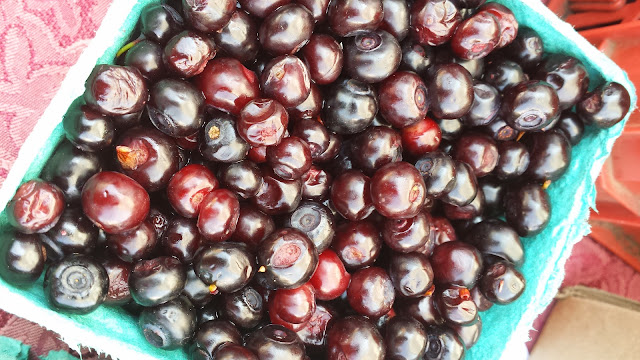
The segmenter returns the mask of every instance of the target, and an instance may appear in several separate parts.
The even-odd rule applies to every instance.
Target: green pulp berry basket
[[[568,172],[548,189],[552,202],[552,216],[548,228],[537,236],[523,239],[526,259],[521,269],[527,280],[527,289],[517,301],[507,306],[493,306],[489,311],[482,313],[483,327],[479,342],[467,352],[467,359],[487,360],[510,357],[510,350],[521,346],[527,339],[529,329],[537,314],[549,304],[564,276],[564,264],[574,244],[590,231],[587,221],[590,207],[594,205],[595,193],[594,182],[615,140],[621,133],[625,121],[605,131],[588,127],[584,139],[573,150],[573,157]],[[112,63],[117,50],[127,41],[134,30],[142,7],[159,0],[114,0],[95,38],[68,74],[58,92],[20,151],[18,159],[0,191],[0,209],[4,207],[21,183],[37,177],[46,162],[64,136],[61,121],[66,110],[73,100],[83,93],[85,80],[96,63]],[[183,350],[167,351],[156,349],[147,343],[137,326],[137,320],[119,308],[103,306],[89,315],[70,315],[50,310],[42,290],[42,280],[27,288],[15,288],[0,279],[0,308],[35,322],[60,334],[63,339],[72,346],[84,345],[111,355],[115,358],[130,360],[155,359],[188,359]],[[561,21],[537,0],[496,0],[511,9],[522,26],[533,28],[542,38],[547,52],[568,54],[581,60],[589,70],[592,88],[605,81],[616,81],[628,88],[635,108],[636,98],[633,86],[620,68],[593,47],[569,25]],[[5,211],[0,214],[0,235],[9,233]]]

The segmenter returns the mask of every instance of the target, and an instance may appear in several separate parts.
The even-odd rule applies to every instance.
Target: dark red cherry
[[[178,297],[184,287],[186,280],[186,272],[180,261],[172,257],[160,257],[150,260],[143,260],[136,263],[129,277],[129,287],[131,295],[136,303],[147,307],[159,305],[165,303]]]
[[[455,145],[454,156],[456,160],[462,161],[470,165],[473,170],[476,177],[482,177],[487,175],[495,169],[499,159],[499,154],[496,142],[490,137],[484,134],[476,133],[467,133],[458,139]]]
[[[480,128],[479,129],[490,136],[495,140],[500,141],[505,141],[516,140],[520,132],[507,124],[502,118],[498,116],[492,122],[487,125]]]
[[[489,124],[497,115],[499,111],[501,103],[501,96],[497,89],[487,83],[476,81],[473,86],[474,96],[473,103],[469,111],[462,119],[465,124],[471,126],[481,126]]]
[[[375,91],[371,85],[354,79],[349,79],[345,78],[334,83],[329,90],[325,99],[324,114],[323,119],[327,128],[339,134],[354,134],[365,130],[372,122],[378,111],[378,103]]]
[[[581,100],[587,92],[589,85],[589,75],[584,65],[576,58],[569,56],[555,54],[544,59],[538,67],[535,77],[537,79],[545,81],[551,85],[556,91],[559,99],[559,106],[561,110],[569,109]]]
[[[290,289],[298,287],[310,280],[318,264],[318,254],[314,245],[305,234],[296,229],[288,228],[284,228],[274,232],[268,237],[262,241],[257,252],[257,259],[259,264],[265,267],[264,277],[268,284],[277,288]]]
[[[268,63],[261,75],[261,87],[264,95],[277,101],[286,107],[294,107],[300,104],[306,100],[310,93],[311,89],[310,73],[305,64],[298,58],[294,56],[281,56],[273,59]]]
[[[82,194],[82,207],[86,216],[107,233],[114,234],[122,233],[135,228],[145,220],[149,211],[150,204],[149,195],[137,182],[123,174],[108,171],[98,173],[90,178],[84,186]]]
[[[572,150],[570,143],[562,133],[557,131],[551,131],[532,134],[528,140],[529,146],[530,162],[525,173],[526,178],[529,180],[543,182],[547,180],[555,181],[565,173],[570,163]]]
[[[327,17],[327,12],[330,0],[297,0],[296,2],[301,5],[307,8],[312,14],[314,18],[315,22],[320,23],[325,21]]]
[[[72,207],[67,207],[63,212],[59,219],[56,223],[54,227],[49,230],[46,235],[65,255],[76,253],[88,254],[92,252],[96,246],[99,236],[99,229],[93,225],[93,223],[83,215],[80,208]]]
[[[471,231],[467,235],[464,241],[475,246],[481,253],[497,256],[510,262],[517,266],[521,265],[524,259],[524,251],[519,237],[515,230],[502,221],[497,219],[489,219],[481,222],[472,227]]]
[[[179,32],[184,28],[184,22],[182,17],[172,6],[164,4],[156,4],[150,4],[144,7],[140,15],[140,21],[141,33],[148,39],[161,45],[165,44],[170,38]]]
[[[428,71],[435,62],[435,53],[432,47],[428,46],[424,46],[416,43],[409,38],[401,43],[402,57],[400,68],[401,70],[412,71],[423,77],[428,76]]]
[[[93,109],[86,105],[77,106],[73,103],[71,107],[67,112],[63,118],[62,122],[66,138],[78,149],[88,152],[95,152],[106,148],[112,143],[115,131],[114,126],[113,119]]]
[[[163,73],[165,71],[162,57],[163,51],[162,47],[156,43],[150,40],[142,40],[127,51],[124,60],[124,64],[138,69],[144,78],[149,81],[156,81]]]
[[[304,324],[309,320],[315,311],[316,306],[315,297],[315,291],[313,287],[307,283],[297,288],[291,289],[278,289],[269,297],[269,313],[273,320],[273,315],[276,315],[282,321],[294,324]]]
[[[138,69],[127,66],[105,65],[97,65],[89,76],[85,83],[84,99],[89,106],[103,114],[111,116],[122,115],[133,113],[143,110],[148,98],[148,89],[144,79]]]
[[[478,189],[478,191],[475,197],[472,202],[464,206],[458,206],[447,203],[443,204],[443,209],[446,217],[451,220],[456,220],[460,221],[465,220],[471,220],[477,217],[482,216],[484,212],[485,202],[485,198],[482,189]]]
[[[264,302],[259,292],[251,286],[247,286],[242,289],[233,293],[224,295],[224,308],[223,310],[225,317],[232,321],[236,325],[245,329],[250,329],[256,327],[261,321],[267,306]]]
[[[471,325],[477,321],[478,317],[478,312],[476,304],[472,300],[470,292],[467,288],[456,286],[447,286],[436,291],[436,304],[439,312],[448,324],[466,326]]]
[[[126,131],[116,144],[116,155],[119,165],[124,173],[135,180],[144,187],[147,191],[151,192],[159,190],[165,187],[174,173],[178,171],[179,161],[178,150],[174,141],[170,137],[155,129],[147,128],[137,127]]]
[[[430,238],[432,243],[434,247],[442,244],[446,242],[455,241],[457,240],[457,235],[451,223],[448,219],[444,217],[440,217],[436,216],[431,218],[431,227]],[[426,255],[431,255],[431,253]]]
[[[456,325],[452,326],[450,323],[449,326],[458,336],[464,345],[468,349],[472,347],[472,346],[476,344],[480,336],[482,328],[482,321],[479,315],[477,320],[474,324],[466,326]],[[479,307],[477,311],[480,311]]]
[[[289,119],[287,111],[279,102],[269,99],[256,99],[248,103],[241,112],[236,123],[238,133],[246,142],[255,147],[264,146],[270,146],[279,144],[283,137],[288,125]]]
[[[362,221],[348,222],[338,226],[331,247],[342,261],[348,269],[358,269],[372,264],[377,258],[381,251],[382,243],[378,228],[370,221],[366,220],[360,220]]]
[[[500,35],[496,48],[499,49],[504,47],[511,43],[517,37],[519,24],[511,10],[505,6],[501,4],[491,2],[484,5],[479,9],[479,13],[485,12],[494,16],[498,22]]]
[[[190,25],[200,31],[207,33],[212,33],[221,30],[229,21],[235,10],[237,4],[236,0],[231,0],[211,1],[207,0],[203,1],[199,0],[182,0],[182,6],[186,19]]]
[[[238,116],[247,103],[260,96],[260,91],[258,78],[254,72],[248,69],[238,60],[231,58],[217,58],[208,62],[206,69],[196,79],[197,85],[204,95],[206,103],[218,109],[232,114]]]
[[[193,359],[204,359],[208,360],[213,358],[213,354],[220,348],[234,344],[238,345],[242,343],[242,336],[234,324],[229,321],[221,319],[213,319],[200,324],[193,338],[193,342],[189,348],[189,353]]]
[[[456,173],[455,178],[455,184],[451,191],[450,191],[442,197],[442,200],[447,203],[458,206],[465,206],[472,202],[478,191],[478,186],[476,177],[471,166],[461,161],[456,161],[455,164]]]
[[[305,233],[314,244],[319,254],[329,247],[334,237],[335,231],[333,215],[327,207],[321,204],[308,201],[303,201],[294,212],[288,215],[284,222],[285,226],[297,229]]]
[[[268,324],[250,334],[246,340],[246,347],[258,356],[259,359],[276,359],[280,358],[289,359],[304,359],[306,355],[304,345],[294,331],[279,325]],[[264,0],[256,0],[257,3]]]
[[[313,165],[306,173],[302,175],[302,198],[306,200],[319,201],[323,201],[329,198],[333,180],[332,175],[326,171]]]
[[[295,107],[288,109],[289,114],[293,119],[300,120],[317,120],[322,110],[324,102],[323,96],[320,89],[315,83],[311,83],[311,90],[309,95],[306,100],[301,103]]]
[[[247,155],[248,159],[249,159],[257,164],[265,163],[266,161],[266,152],[267,146],[260,146],[256,147],[251,147]]]
[[[562,112],[558,121],[556,125],[555,124],[555,129],[562,132],[573,146],[577,145],[580,141],[584,135],[584,123],[580,119],[577,114],[571,111]]]
[[[460,241],[449,241],[435,247],[430,259],[434,272],[434,282],[438,285],[450,285],[463,286],[468,288],[472,288],[476,282],[482,269],[482,258],[479,251],[471,245]]]
[[[234,192],[239,196],[245,199],[251,198],[256,195],[262,185],[262,176],[259,167],[248,159],[225,166],[221,169],[219,174],[221,183],[224,187]]]
[[[382,126],[372,126],[356,136],[353,140],[351,148],[351,157],[353,164],[364,172],[371,175],[378,169],[387,164],[393,162],[402,161],[402,142],[400,134],[395,130],[391,128]]]
[[[370,182],[370,178],[365,175],[361,172],[357,170],[349,170],[334,179],[331,189],[331,203],[337,212],[346,219],[353,221],[365,219],[373,212],[374,208],[371,197]]]
[[[198,131],[202,126],[204,119],[204,98],[201,91],[190,83],[182,80],[174,79],[163,79],[155,84],[151,89],[147,108],[150,120],[154,126],[164,133],[172,137],[183,137],[191,135]]]
[[[239,0],[240,5],[241,3],[242,8],[249,12],[250,14],[259,18],[264,18],[278,8],[291,2],[293,0]]]
[[[431,197],[438,197],[451,191],[454,187],[456,183],[456,165],[450,156],[438,151],[434,151],[423,155],[415,162],[415,166],[422,176],[425,183],[427,195]]]
[[[615,82],[608,82],[587,93],[585,96],[576,106],[576,111],[581,120],[586,124],[593,125],[599,128],[609,128],[623,120],[630,111],[630,98],[628,90],[620,84]]]
[[[227,24],[220,30],[213,33],[213,38],[217,46],[227,54],[245,64],[251,63],[256,57],[260,48],[257,36],[258,30],[258,26],[253,18],[252,18],[244,11],[240,10],[236,10]]]
[[[231,293],[240,290],[248,284],[255,272],[255,257],[247,251],[246,247],[242,244],[230,242],[216,242],[202,249],[194,258],[193,267],[197,275],[204,283],[209,285],[211,293],[217,290],[223,293]]]
[[[403,253],[409,253],[418,250],[426,245],[430,240],[430,219],[425,213],[421,212],[418,215],[412,218],[395,220],[385,219],[382,230],[382,237],[384,241],[392,250]]]
[[[215,189],[203,198],[200,208],[197,223],[199,231],[206,240],[218,242],[227,240],[232,236],[236,228],[239,215],[239,201],[234,193],[226,189]]]
[[[328,249],[320,253],[318,265],[314,273],[309,282],[314,288],[316,293],[315,295],[317,299],[326,301],[333,300],[337,298],[346,291],[352,276],[347,272],[343,263],[333,250]]]
[[[174,174],[167,187],[168,200],[176,212],[185,217],[190,218],[196,218],[199,212],[201,203],[207,194],[218,187],[218,181],[214,174],[204,165],[196,164],[191,164],[184,167]]]
[[[499,179],[505,180],[514,179],[522,175],[528,168],[530,161],[530,155],[525,145],[519,142],[513,141],[498,142],[499,159],[494,172]]]
[[[549,222],[551,213],[551,206],[549,196],[545,190],[539,184],[524,184],[508,190],[504,197],[505,216],[507,223],[515,229],[520,236],[526,237],[533,236],[543,231]]]
[[[391,308],[395,299],[395,294],[392,281],[384,269],[377,267],[367,267],[357,271],[352,275],[351,282],[347,291],[347,296],[349,303],[355,311],[363,315],[376,318],[386,314]]]
[[[314,26],[314,21],[313,16],[309,10],[302,5],[294,4],[289,4],[278,8],[272,12],[263,20],[259,32],[259,39],[263,49],[275,56],[282,55],[290,55],[299,51],[309,40],[313,32]]]
[[[15,286],[28,286],[36,282],[43,272],[47,258],[47,252],[38,235],[30,234],[29,235],[11,231],[5,231],[0,245],[0,275],[2,279]]]
[[[317,303],[315,312],[305,325],[301,329],[296,332],[298,336],[305,345],[306,349],[309,354],[316,354],[321,353],[324,349],[328,329],[332,326],[334,321],[338,319],[338,314],[330,305],[319,303]]]
[[[489,309],[493,306],[493,302],[492,302],[483,295],[478,285],[470,290],[472,298],[474,302],[477,305],[478,311],[485,311]]]
[[[56,225],[62,214],[65,207],[65,203],[64,196],[61,190],[54,184],[37,179],[35,179],[22,184],[7,205],[7,217],[10,224],[19,231],[26,234],[38,233],[42,233],[46,232]]]
[[[234,241],[245,243],[250,250],[254,252],[260,242],[272,233],[275,229],[275,225],[273,219],[269,216],[260,211],[251,205],[245,204],[241,204],[236,229],[233,236]]]
[[[513,86],[504,95],[501,110],[502,117],[506,122],[516,130],[525,131],[534,131],[539,130],[551,123],[559,114],[559,100],[555,90],[547,83],[540,81],[530,80],[532,81],[525,81]]]
[[[406,1],[398,0],[382,0],[384,15],[382,23],[380,24],[379,28],[388,32],[394,36],[398,41],[402,41],[409,33],[410,12],[409,9],[410,5]]]
[[[418,156],[434,151],[437,149],[442,138],[442,133],[440,127],[435,121],[428,117],[426,117],[411,125],[404,127],[401,131],[403,147],[413,155]]]
[[[109,281],[109,288],[105,300],[105,304],[112,305],[124,305],[132,300],[129,287],[129,277],[133,267],[132,263],[128,263],[114,257],[103,258],[101,264],[106,271]]]
[[[505,305],[517,300],[525,289],[526,282],[524,276],[511,264],[505,261],[499,261],[487,267],[483,272],[482,277],[479,282],[478,286],[487,299],[497,304]]]
[[[291,136],[283,139],[280,144],[268,147],[267,152],[267,162],[272,168],[276,175],[285,180],[292,180],[299,179],[304,173],[310,169],[311,165],[311,151],[309,145],[303,140],[295,136]]]
[[[402,55],[400,45],[394,36],[383,30],[376,31],[368,31],[357,34],[344,42],[344,71],[353,78],[368,83],[375,83],[380,82],[387,78],[396,71],[399,66]]]
[[[465,20],[460,24],[451,40],[451,48],[454,54],[462,59],[471,60],[479,59],[485,57],[490,53],[498,46],[500,39],[500,27],[496,17],[486,11],[477,13]]]
[[[315,120],[307,119],[302,119],[295,122],[292,129],[291,136],[300,138],[301,139],[308,144],[310,150],[312,159],[316,159],[326,151],[329,145],[329,131],[321,123]]]
[[[337,35],[341,37],[352,36],[359,32],[369,30],[374,30],[383,22],[383,7],[382,0],[355,0],[335,1],[330,2],[328,10],[328,17],[331,30]]]
[[[258,357],[251,351],[245,347],[236,344],[230,343],[222,343],[216,350],[213,354],[214,358],[218,360],[258,360]]]
[[[338,155],[340,151],[342,143],[342,137],[334,132],[329,132],[329,144],[326,150],[314,160],[319,163],[325,163],[335,159]]]
[[[194,31],[185,30],[171,38],[164,48],[163,58],[167,69],[175,73],[180,77],[185,78],[190,78],[203,72],[208,61],[214,58],[217,52],[215,45],[211,39]]]
[[[429,104],[428,103],[427,89],[421,78],[416,73],[400,71],[393,74],[380,84],[378,97],[381,115],[392,125],[397,128],[403,128],[424,119],[427,113]]]
[[[411,30],[414,37],[422,45],[436,46],[444,44],[451,39],[461,20],[461,16],[457,8],[451,0],[416,0],[411,7]]]
[[[374,324],[367,318],[360,316],[350,316],[337,320],[327,333],[326,343],[328,360],[353,359],[383,360],[386,352],[384,340]]]
[[[499,91],[503,92],[508,88],[521,82],[528,80],[528,76],[524,72],[521,66],[516,62],[503,58],[499,58],[490,60],[484,70],[484,81],[498,89]]]
[[[106,244],[111,252],[124,261],[129,262],[134,262],[141,259],[148,258],[152,253],[156,246],[158,238],[154,228],[149,221],[145,221],[134,229],[123,233],[107,235]]]
[[[432,326],[427,328],[428,344],[424,359],[427,360],[438,360],[442,359],[459,360],[464,359],[465,353],[465,348],[462,341],[455,332],[448,327],[442,326]]]
[[[260,210],[269,215],[285,214],[290,212],[297,208],[302,196],[302,183],[300,179],[292,180],[284,180],[277,176],[269,167],[264,166],[260,169],[262,170],[263,184],[256,195],[252,199],[253,204]]]
[[[372,201],[376,210],[382,215],[388,218],[397,219],[408,218],[416,216],[420,211],[425,200],[426,194],[426,188],[420,172],[411,164],[404,162],[395,162],[386,165],[376,171],[371,180],[371,193]]]
[[[544,48],[542,40],[538,34],[533,30],[529,28],[520,28],[516,37],[512,43],[505,48],[505,52],[508,57],[514,61],[518,62],[522,67],[528,71],[533,70],[539,63],[542,59],[544,52]]]
[[[183,263],[188,264],[192,262],[196,252],[200,248],[202,240],[195,220],[179,217],[177,217],[171,220],[167,229],[161,238],[160,245],[163,253],[169,256],[175,257]]]
[[[199,152],[206,160],[225,163],[234,163],[242,160],[247,156],[250,146],[239,135],[236,129],[236,119],[230,115],[222,113],[218,113],[211,117],[202,130],[201,141],[199,145]]]
[[[419,297],[424,295],[432,286],[434,277],[433,270],[426,256],[419,253],[411,253],[403,254],[397,253],[392,255],[388,266],[390,278],[397,292],[403,296],[408,297]]]
[[[470,74],[465,68],[458,64],[452,63],[449,64],[437,65],[433,71],[433,75],[429,83],[428,92],[431,112],[438,118],[445,119],[450,119],[459,118],[468,113],[471,108],[474,99],[473,80]],[[447,2],[450,0],[442,0]]]
[[[444,321],[441,316],[436,307],[435,300],[435,286],[433,286],[422,296],[414,298],[399,298],[397,307],[400,314],[409,316],[417,320],[425,326],[436,325],[441,325]]]

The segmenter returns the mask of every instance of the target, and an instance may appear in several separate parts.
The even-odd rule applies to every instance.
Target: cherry
[[[462,161],[471,166],[475,175],[477,178],[485,176],[492,172],[498,163],[499,159],[499,154],[496,142],[490,137],[484,134],[476,133],[467,133],[458,139],[455,145],[454,156],[456,160]]]
[[[295,180],[299,178],[311,168],[311,151],[308,143],[300,138],[295,136],[291,136],[283,139],[279,144],[268,147],[267,152],[267,162],[272,168],[274,173],[282,179],[287,180]]]
[[[453,36],[461,20],[461,16],[457,8],[451,0],[416,0],[411,7],[411,30],[414,37],[419,43],[423,45],[436,46],[441,45],[450,40]]]
[[[314,273],[309,282],[310,285],[314,287],[315,291],[315,295],[317,299],[326,301],[333,300],[337,298],[346,291],[350,282],[351,276],[346,270],[344,264],[333,250],[328,249],[320,253],[318,265]]]
[[[457,206],[465,206],[471,203],[475,198],[478,192],[478,186],[476,177],[471,166],[461,161],[455,161],[455,182],[452,189],[442,197],[442,201]]]
[[[87,105],[97,111],[108,116],[123,115],[137,112],[142,110],[147,101],[148,93],[148,89],[144,79],[137,68],[126,66],[106,65],[102,64],[95,67],[85,83],[84,99]]]
[[[388,164],[377,170],[371,180],[371,187],[372,201],[377,211],[382,215],[388,218],[399,219],[414,217],[419,213],[425,200],[426,194],[426,188],[421,175],[412,164],[404,162],[395,162]]]
[[[394,36],[398,41],[402,41],[409,33],[409,26],[410,18],[409,5],[406,1],[398,0],[383,0],[383,20],[379,27],[379,28],[388,32]]]
[[[520,236],[526,237],[533,236],[543,231],[549,222],[551,213],[551,209],[549,196],[545,190],[537,184],[523,184],[512,188],[507,191],[504,197],[505,217],[508,224],[513,227]]]
[[[331,245],[331,247],[342,261],[347,269],[359,269],[370,265],[374,263],[381,251],[382,243],[378,230],[374,224],[366,219],[361,221],[349,222],[340,225],[336,230],[335,237]]]
[[[182,0],[182,5],[186,19],[193,27],[202,32],[211,33],[218,31],[223,28],[224,25],[228,23],[235,10],[236,0],[208,1]]]
[[[378,103],[376,94],[372,86],[366,83],[353,79],[344,78],[333,83],[325,99],[324,114],[323,119],[327,128],[339,134],[353,134],[358,133],[366,129],[372,122],[378,110]]]
[[[275,58],[268,62],[261,75],[261,87],[264,95],[277,101],[286,107],[294,107],[305,101],[309,95],[311,90],[310,72],[302,60],[294,56],[283,55]]]
[[[259,359],[276,359],[280,357],[288,359],[304,359],[305,355],[305,346],[295,332],[280,325],[269,324],[262,327],[252,333],[246,340],[246,347],[258,356]]]
[[[438,151],[434,151],[423,155],[415,162],[415,166],[422,176],[425,183],[426,191],[427,195],[431,197],[439,197],[451,191],[456,184],[456,164],[450,156]]]
[[[522,67],[528,71],[533,70],[539,63],[542,59],[544,51],[544,48],[542,40],[538,34],[533,30],[529,28],[520,28],[514,41],[505,48],[505,53],[514,61],[518,62]]]
[[[305,345],[307,352],[316,353],[321,353],[324,347],[326,341],[327,331],[338,317],[337,312],[331,307],[329,305],[318,303],[312,316],[301,329],[296,332],[298,336]]]
[[[398,69],[401,59],[402,53],[398,42],[394,36],[383,30],[360,32],[344,42],[344,71],[354,79],[369,83],[375,83],[380,82],[386,79]]]
[[[342,48],[338,42],[329,35],[319,34],[313,34],[301,52],[304,60],[309,70],[311,78],[318,84],[323,85],[333,83],[338,77],[342,70],[344,61]]]
[[[65,115],[62,122],[66,138],[76,147],[81,150],[89,152],[95,152],[107,148],[113,141],[115,129],[114,130],[113,119],[93,109],[86,105],[76,106],[72,106]]]
[[[496,17],[487,11],[482,11],[477,13],[465,20],[460,24],[451,40],[451,48],[454,54],[459,57],[466,60],[473,60],[485,57],[497,47],[501,40],[500,35],[501,29]]]
[[[167,188],[168,202],[172,205],[173,209],[181,215],[188,218],[194,218],[198,215],[202,201],[207,194],[218,187],[218,181],[214,174],[206,167],[198,164],[191,164],[184,167],[174,174],[170,180]]]
[[[197,222],[198,229],[204,238],[209,241],[224,241],[230,238],[235,231],[239,215],[239,202],[234,193],[226,189],[215,189],[208,193],[203,199],[201,204]]]
[[[501,109],[502,118],[511,126],[516,130],[525,131],[534,131],[539,130],[551,123],[559,114],[559,104],[558,95],[551,85],[541,81],[530,80],[532,81],[524,81],[511,87],[509,91],[505,93]]]
[[[297,137],[306,142],[309,148],[311,158],[315,160],[319,157],[328,149],[329,143],[329,132],[320,122],[309,119],[303,119],[295,122],[292,129],[291,136]]]
[[[413,298],[422,296],[430,289],[433,284],[434,272],[426,256],[418,253],[399,254],[392,254],[388,269],[389,276],[397,292],[403,296]]]
[[[347,0],[343,1],[331,1],[328,8],[328,19],[331,30],[337,35],[341,37],[352,36],[359,32],[367,30],[374,30],[383,22],[383,5],[381,0]]]
[[[245,106],[236,122],[238,133],[246,142],[255,147],[276,145],[280,143],[288,126],[289,118],[287,111],[279,102],[269,99],[256,99],[251,101]]]
[[[153,85],[150,91],[149,101],[147,105],[147,110],[151,121],[155,127],[162,132],[172,137],[183,137],[191,135],[197,132],[201,127],[203,123],[204,98],[201,91],[190,83],[183,80],[173,79],[163,79]]]
[[[293,54],[297,52],[308,42],[313,32],[314,24],[314,19],[312,14],[306,7],[296,4],[288,4],[278,8],[267,16],[263,21],[260,28],[258,36],[263,49],[268,52],[276,56],[281,55]]]
[[[9,224],[21,232],[27,234],[47,232],[54,227],[62,215],[65,207],[65,202],[63,193],[56,185],[38,179],[34,179],[26,182],[21,185],[7,205],[6,213]]]
[[[319,201],[325,201],[329,196],[333,179],[333,177],[326,171],[313,165],[306,173],[302,175],[302,198],[306,200]]]
[[[333,239],[335,233],[334,220],[331,211],[325,206],[318,203],[307,201],[302,201],[297,209],[287,216],[284,222],[285,226],[297,229],[305,233],[314,244],[319,254],[329,247]]]
[[[401,130],[402,142],[403,147],[413,155],[418,156],[437,150],[443,135],[440,127],[435,121],[428,117],[426,117],[411,125],[405,127]]]
[[[600,128],[609,128],[623,120],[630,110],[630,98],[628,90],[620,84],[615,82],[608,82],[598,87],[585,95],[576,106],[576,111],[579,117],[585,124],[594,125]]]
[[[488,3],[479,8],[479,13],[489,13],[495,17],[499,26],[500,36],[496,48],[503,48],[513,42],[517,35],[519,24],[511,10],[503,5],[496,3]]]
[[[429,216],[422,212],[412,218],[395,220],[391,219],[385,219],[381,233],[385,244],[395,251],[403,253],[409,253],[417,250],[425,246],[430,240],[430,221]]]
[[[134,301],[139,304],[147,307],[159,305],[165,303],[178,297],[184,287],[186,280],[186,272],[180,261],[172,257],[160,257],[150,260],[144,260],[137,262],[133,268],[129,277],[129,287],[131,295]]]
[[[389,123],[395,127],[400,128],[411,125],[425,118],[428,108],[427,88],[421,78],[416,74],[411,72],[399,71],[388,77],[379,87],[379,94],[380,112]]]
[[[6,232],[0,244],[0,275],[2,279],[15,286],[27,286],[36,282],[43,272],[47,258],[47,252],[41,241],[37,235],[29,234],[29,235],[16,232]]]
[[[307,283],[297,288],[291,289],[278,289],[269,297],[269,313],[272,319],[272,323],[274,323],[274,314],[280,320],[288,323],[297,324],[304,324],[309,320],[315,311],[316,306],[315,299],[315,291],[313,287]]]
[[[311,90],[308,97],[303,102],[296,106],[288,109],[289,116],[297,120],[317,120],[322,110],[323,105],[324,101],[321,91],[316,83],[311,83]]]
[[[262,172],[263,184],[256,195],[251,199],[254,205],[261,211],[269,215],[285,214],[290,212],[297,208],[302,196],[302,183],[300,179],[292,180],[283,180],[276,175],[271,168],[265,166],[261,168]]]
[[[365,175],[361,172],[357,170],[349,170],[334,179],[331,189],[331,203],[334,209],[343,217],[348,220],[355,221],[364,219],[370,215],[373,211],[374,207],[371,196],[370,178]]]
[[[238,60],[231,58],[217,58],[208,62],[207,66],[204,70],[195,80],[198,87],[204,95],[206,103],[222,111],[230,113],[237,116],[250,101],[257,99],[260,95],[259,82],[255,73],[248,69]]]
[[[443,119],[450,119],[459,118],[468,113],[471,108],[474,99],[473,82],[471,75],[465,68],[458,64],[452,63],[435,66],[428,90],[431,112],[437,117]],[[443,0],[447,2],[450,0]]]
[[[257,259],[259,264],[265,267],[264,275],[267,283],[278,288],[287,289],[296,288],[309,281],[318,264],[318,253],[314,245],[304,233],[296,229],[288,228],[277,230],[260,243],[257,253]]]
[[[435,247],[430,259],[434,272],[434,282],[438,285],[450,285],[463,286],[468,288],[472,288],[479,276],[482,269],[482,259],[479,251],[471,245],[460,241],[449,241]]]
[[[143,8],[140,17],[141,33],[148,39],[161,45],[165,44],[170,38],[179,32],[184,28],[184,21],[180,14],[171,6],[164,4],[149,4]]]
[[[181,77],[186,78],[190,78],[203,72],[209,60],[213,59],[217,52],[215,45],[212,40],[205,36],[193,31],[186,30],[171,38],[164,48],[163,57],[167,69],[174,72]]]
[[[386,350],[383,337],[376,328],[367,318],[360,316],[349,316],[337,320],[327,333],[326,344],[328,360],[349,359],[359,359],[380,360],[384,359]]]
[[[213,33],[213,38],[218,46],[227,54],[238,60],[244,64],[250,64],[256,57],[260,48],[259,42],[257,37],[258,31],[258,27],[255,20],[248,15],[245,11],[237,10],[233,13],[228,23],[220,30]]]
[[[275,225],[273,219],[269,216],[260,211],[251,205],[241,204],[240,207],[238,220],[236,230],[233,235],[233,240],[239,242],[245,243],[252,252],[256,249],[259,243],[272,233],[275,229]]]
[[[481,292],[485,295],[487,299],[497,304],[505,305],[517,300],[521,295],[525,289],[526,282],[522,274],[514,268],[514,265],[504,261],[500,261],[490,265],[484,269],[483,273],[478,285]]]
[[[529,149],[530,161],[525,173],[525,175],[529,180],[543,182],[549,180],[554,181],[558,179],[565,173],[569,166],[571,158],[572,149],[570,144],[566,137],[560,132],[554,131],[531,134],[533,135],[528,139],[530,143]]]
[[[225,316],[235,324],[240,327],[245,329],[249,329],[253,328],[259,324],[264,314],[266,307],[260,294],[257,290],[250,286],[246,286],[242,289],[233,293],[224,295],[224,307],[223,311]]]
[[[353,140],[351,148],[351,158],[354,165],[363,171],[368,174],[373,174],[376,170],[389,163],[402,160],[402,142],[400,134],[391,128],[382,126],[372,126],[356,136]]]
[[[212,293],[218,290],[223,293],[231,293],[239,290],[248,284],[254,274],[255,268],[255,258],[247,251],[245,246],[239,243],[227,242],[216,242],[202,249],[195,257],[193,263],[193,267],[197,275],[204,283],[208,285]]]
[[[250,14],[259,18],[264,18],[271,13],[276,9],[291,2],[291,0],[239,0],[239,3],[243,6],[241,7],[250,13]]]

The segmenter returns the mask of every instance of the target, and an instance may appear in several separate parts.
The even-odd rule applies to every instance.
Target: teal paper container
[[[523,239],[526,257],[522,270],[527,280],[527,287],[520,299],[508,306],[495,306],[482,314],[483,328],[479,342],[468,351],[467,359],[479,360],[506,359],[528,339],[528,332],[534,319],[551,301],[564,276],[564,265],[573,245],[589,232],[588,213],[595,200],[595,180],[616,139],[623,129],[625,121],[607,130],[587,129],[585,137],[573,150],[573,157],[568,172],[548,189],[552,202],[552,216],[548,228],[538,236]],[[36,177],[64,135],[61,124],[62,117],[72,101],[84,92],[84,81],[96,63],[111,63],[117,50],[126,42],[134,29],[143,6],[159,0],[114,0],[95,38],[68,74],[58,92],[20,151],[18,158],[0,192],[0,208],[4,208],[20,184]],[[56,313],[48,308],[42,289],[42,280],[28,288],[14,288],[0,278],[0,308],[35,322],[57,333],[73,347],[81,344],[124,360],[161,359],[188,359],[183,350],[167,351],[160,350],[148,345],[137,327],[137,320],[118,308],[103,306],[93,313],[84,316]],[[561,21],[537,0],[497,0],[512,9],[521,25],[535,29],[542,37],[547,52],[568,54],[581,60],[589,70],[592,87],[605,81],[616,81],[624,85],[632,95],[632,104],[636,104],[635,89],[621,69],[574,31],[570,25]],[[8,229],[5,211],[0,214],[0,234],[6,234]]]

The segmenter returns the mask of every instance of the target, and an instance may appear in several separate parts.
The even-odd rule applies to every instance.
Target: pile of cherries
[[[543,54],[543,41],[532,29],[520,28],[512,12],[502,5],[476,0],[186,0],[148,5],[141,13],[139,37],[123,48],[113,65],[97,65],[87,80],[85,95],[77,100],[62,121],[66,135],[38,179],[23,183],[6,209],[14,231],[5,233],[0,252],[0,275],[15,286],[30,286],[47,267],[43,287],[52,309],[72,313],[89,313],[102,304],[122,306],[139,317],[139,327],[150,344],[165,349],[185,348],[192,359],[460,359],[478,339],[482,325],[479,312],[515,301],[525,289],[525,279],[518,269],[525,259],[521,238],[536,235],[548,225],[551,209],[546,187],[570,167],[571,149],[582,139],[586,124],[606,129],[622,120],[630,108],[630,96],[622,85],[609,81],[589,91],[589,72],[578,59],[560,54]]]

